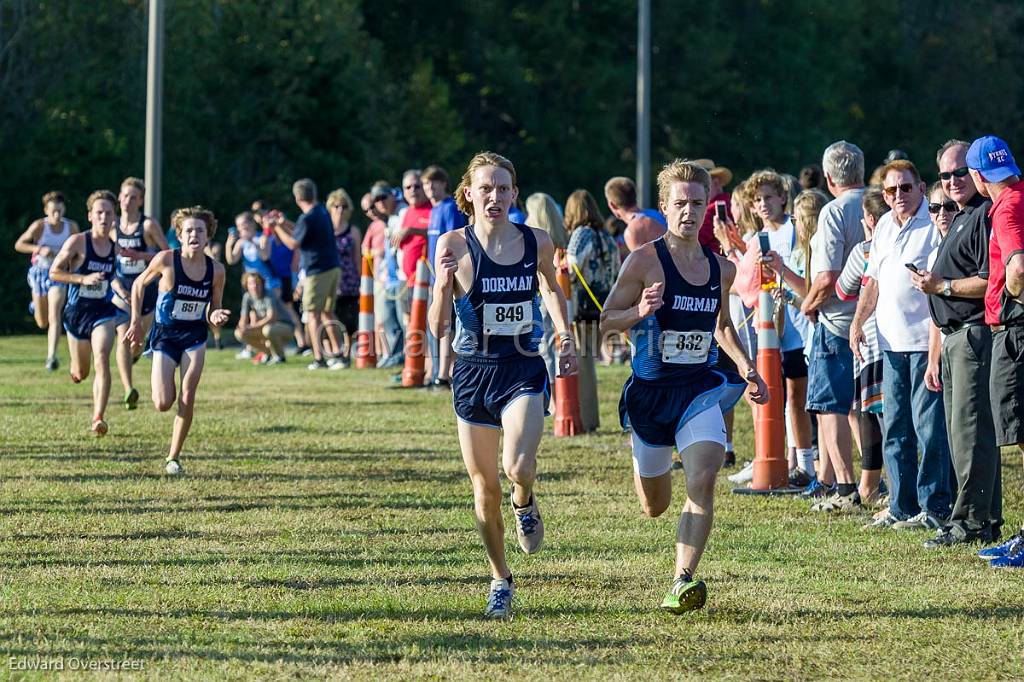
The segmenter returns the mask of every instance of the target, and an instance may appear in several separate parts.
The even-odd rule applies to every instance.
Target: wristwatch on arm
[[[951,279],[944,279],[941,291],[941,295],[944,297],[951,297],[952,293]]]

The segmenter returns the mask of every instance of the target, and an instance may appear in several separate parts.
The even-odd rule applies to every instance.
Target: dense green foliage
[[[344,184],[354,196],[380,176],[396,183],[403,168],[440,162],[456,175],[472,152],[489,147],[516,161],[523,192],[544,190],[561,199],[577,186],[599,191],[607,176],[634,173],[636,0],[514,0],[476,1],[364,0],[176,0],[167,3],[163,217],[175,206],[202,203],[213,207],[224,221],[259,196],[290,209],[289,183],[298,176],[313,176],[325,191]],[[652,161],[657,164],[675,156],[709,156],[743,174],[765,164],[794,173],[836,138],[849,138],[864,147],[872,166],[891,146],[903,147],[931,175],[935,148],[948,137],[997,132],[1013,143],[1024,139],[1021,117],[1024,5],[1010,0],[966,4],[957,0],[720,0],[654,1]],[[142,0],[5,0],[0,3],[0,241],[6,262],[0,296],[19,302],[0,311],[0,331],[26,327],[28,294],[21,278],[26,259],[10,254],[11,242],[40,211],[39,196],[58,187],[70,197],[70,216],[84,222],[84,199],[91,190],[143,172],[147,3]]]
[[[537,495],[546,525],[545,548],[529,558],[517,548],[506,500],[506,545],[518,588],[516,617],[507,624],[482,619],[490,574],[473,519],[471,487],[459,454],[451,402],[447,395],[393,388],[386,369],[309,373],[299,362],[264,368],[231,359],[234,351],[208,351],[193,430],[182,457],[186,475],[173,481],[161,474],[173,417],[148,405],[148,358],[135,367],[144,403],[133,413],[114,403],[107,414],[111,433],[99,442],[89,435],[90,387],[42,370],[44,342],[39,335],[5,339],[0,388],[0,678],[22,679],[7,666],[41,659],[138,660],[151,680],[325,679],[396,680],[959,680],[1024,678],[1024,605],[1020,571],[991,569],[966,550],[924,550],[924,531],[860,531],[868,515],[812,515],[805,500],[732,496],[723,474],[716,494],[715,527],[699,571],[710,590],[706,609],[677,618],[656,611],[673,573],[672,542],[683,499],[679,474],[670,511],[654,521],[642,516],[634,493],[627,441],[617,426],[615,405],[627,368],[599,368],[602,428],[594,435],[554,440],[549,419],[539,453]],[[1007,450],[1002,461],[1007,529],[1019,527],[1024,509],[1020,453]],[[742,459],[753,451],[750,411],[738,408],[736,445]]]

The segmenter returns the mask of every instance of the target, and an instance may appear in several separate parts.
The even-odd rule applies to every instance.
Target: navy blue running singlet
[[[156,309],[156,322],[160,325],[177,329],[193,331],[205,337],[207,329],[206,312],[212,297],[214,270],[212,259],[204,255],[206,267],[205,273],[201,280],[194,280],[188,277],[182,265],[180,249],[175,249],[173,253],[174,287],[171,291],[160,291]]]
[[[717,257],[706,247],[701,248],[709,262],[710,274],[707,282],[701,285],[694,285],[684,279],[676,267],[663,237],[653,243],[664,273],[663,304],[655,313],[637,322],[629,332],[636,349],[632,361],[633,373],[642,380],[671,383],[686,382],[704,373],[716,363],[718,350],[714,337],[721,301],[721,274]]]
[[[106,256],[99,256],[94,249],[91,232],[85,232],[85,257],[82,263],[75,272],[76,274],[87,275],[97,272],[104,273],[104,279],[97,284],[90,285],[74,284],[69,285],[67,306],[74,308],[80,307],[87,308],[100,308],[105,309],[107,304],[112,300],[112,291],[110,284],[114,272],[115,250],[112,243],[109,252]]]
[[[456,330],[453,348],[460,358],[483,360],[488,361],[537,356],[543,333],[537,277],[537,263],[538,251],[536,239],[529,226],[513,223],[523,236],[524,250],[522,260],[510,265],[501,265],[491,260],[477,238],[472,225],[465,227],[465,235],[474,268],[473,283],[468,293],[455,301]]]

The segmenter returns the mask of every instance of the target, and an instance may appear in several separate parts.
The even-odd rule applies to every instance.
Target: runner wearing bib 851
[[[539,350],[543,332],[538,294],[542,297],[559,337],[559,374],[574,374],[577,366],[574,340],[569,330],[566,300],[556,282],[553,244],[545,231],[510,222],[507,214],[518,194],[514,165],[500,155],[486,152],[474,156],[455,194],[459,209],[471,218],[469,226],[441,235],[437,243],[434,292],[428,320],[438,339],[448,331],[454,303],[456,328],[453,346],[457,356],[452,374],[452,389],[462,455],[473,486],[477,524],[487,552],[493,576],[486,612],[487,617],[502,618],[510,616],[514,585],[505,557],[500,487],[497,464],[500,437],[503,431],[502,466],[512,484],[511,499],[519,544],[527,554],[540,550],[544,530],[533,489],[538,451],[549,394],[547,369]]]
[[[180,370],[180,387],[169,452],[164,467],[169,475],[181,474],[179,456],[192,423],[196,392],[204,365],[208,324],[219,328],[228,320],[229,312],[221,307],[225,275],[224,266],[207,256],[204,251],[216,229],[216,220],[209,210],[197,206],[177,210],[172,215],[172,226],[182,247],[160,252],[134,282],[131,293],[131,319],[126,337],[135,349],[144,343],[143,312],[146,288],[153,282],[160,282],[155,321],[150,340],[152,355],[152,398],[157,411],[167,411],[176,401],[175,371]]]
[[[672,446],[679,451],[686,479],[687,498],[677,527],[675,579],[660,608],[677,614],[704,606],[707,586],[692,577],[712,529],[714,481],[724,459],[725,431],[722,413],[732,407],[746,388],[752,401],[761,404],[767,401],[767,388],[741,345],[729,315],[728,294],[735,276],[735,265],[699,245],[698,236],[706,210],[710,178],[704,167],[678,159],[664,167],[658,177],[660,208],[669,221],[667,235],[630,253],[605,304],[601,325],[603,333],[629,331],[635,350],[632,362],[633,373],[623,388],[620,409],[623,427],[631,430],[635,487],[646,516],[659,517],[671,503]],[[718,350],[716,340],[734,361],[746,380],[715,367]]]

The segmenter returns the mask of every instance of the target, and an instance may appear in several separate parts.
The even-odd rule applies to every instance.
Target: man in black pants
[[[949,524],[938,530],[936,536],[923,544],[927,549],[995,539],[1002,524],[999,458],[988,388],[991,365],[992,337],[985,320],[984,298],[988,278],[989,232],[987,213],[992,203],[979,194],[965,164],[969,143],[951,139],[938,150],[937,161],[943,190],[956,204],[957,211],[947,235],[937,249],[931,269],[911,276],[914,285],[929,296],[929,308],[935,327],[929,353],[929,365],[925,378],[928,389],[943,392],[948,439],[958,488]],[[929,204],[930,213],[935,214],[944,208],[941,204]]]

